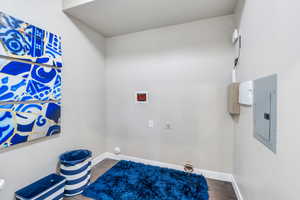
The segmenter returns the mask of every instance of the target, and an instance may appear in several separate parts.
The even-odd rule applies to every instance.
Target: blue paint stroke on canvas
[[[14,131],[14,127],[13,116],[11,112],[5,111],[0,111],[0,145],[4,144],[5,142],[6,141],[13,135]]]
[[[14,104],[0,105],[0,148],[5,148],[16,144],[25,142],[37,139],[43,137],[51,136],[57,134],[59,134],[61,130],[60,123],[61,110],[60,103],[27,103],[23,104]]]
[[[37,100],[41,101],[56,100],[61,100],[61,70],[53,68],[36,65],[14,61],[4,60],[6,59],[0,59],[0,80],[1,84],[0,89],[0,101],[6,101],[4,102],[15,101],[30,101]]]
[[[0,55],[16,58],[29,61],[40,64],[45,64],[58,67],[62,67],[62,50],[61,37],[32,25],[23,21],[8,15],[0,12]]]

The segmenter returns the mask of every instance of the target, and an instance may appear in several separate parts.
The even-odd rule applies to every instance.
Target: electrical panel
[[[254,83],[254,137],[276,154],[277,132],[277,75],[272,75],[267,77],[255,80]]]

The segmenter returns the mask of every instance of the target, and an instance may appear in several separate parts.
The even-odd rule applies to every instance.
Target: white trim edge
[[[178,170],[183,171],[183,166],[156,161],[139,158],[125,155],[122,154],[118,155],[108,152],[106,152],[98,156],[93,159],[92,164],[94,166],[98,164],[100,162],[106,159],[122,160],[126,160],[156,166]],[[223,181],[230,182],[232,183],[234,190],[238,199],[239,200],[243,200],[243,198],[240,191],[237,183],[233,175],[228,173],[218,172],[208,170],[200,169],[194,169],[194,173],[196,174],[200,174],[206,177],[206,178]]]
[[[114,159],[111,157],[111,153],[107,152],[103,153],[98,156],[93,158],[92,162],[92,166],[94,166],[101,162],[102,161],[106,159]]]
[[[238,185],[235,177],[233,175],[232,178],[232,182],[233,188],[235,192],[236,196],[238,200],[244,200],[244,199]]]

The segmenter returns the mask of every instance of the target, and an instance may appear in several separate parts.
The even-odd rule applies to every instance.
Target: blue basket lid
[[[83,162],[89,158],[92,157],[92,152],[88,150],[83,149],[79,149],[79,150],[70,151],[63,154],[59,157],[61,163],[67,166],[73,166],[82,162]]]
[[[48,190],[54,186],[65,181],[65,177],[55,174],[51,174],[47,176],[25,187],[19,190],[14,194],[16,194],[18,198],[27,199],[32,199],[38,196],[44,192]]]

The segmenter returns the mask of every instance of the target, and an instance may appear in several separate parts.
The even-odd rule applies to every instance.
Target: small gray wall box
[[[276,154],[277,132],[277,76],[276,74],[264,78],[258,79],[254,81],[254,137],[266,146],[272,151]]]

